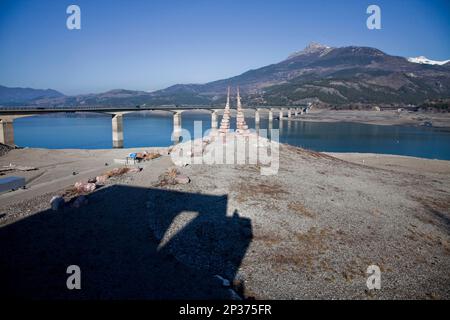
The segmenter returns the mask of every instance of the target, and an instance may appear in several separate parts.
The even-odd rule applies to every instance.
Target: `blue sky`
[[[317,0],[311,1],[291,0],[116,0],[0,0],[0,85],[55,89],[67,94],[99,92],[120,88],[151,91],[179,83],[201,83],[237,75],[245,71],[280,61],[314,41],[333,46],[360,45],[376,47],[390,54],[405,56],[423,55],[436,60],[450,59],[450,0],[371,0]],[[366,8],[371,4],[380,5],[382,14],[382,30],[368,30],[366,26]],[[81,7],[81,30],[67,30],[66,25],[66,9],[71,3]]]

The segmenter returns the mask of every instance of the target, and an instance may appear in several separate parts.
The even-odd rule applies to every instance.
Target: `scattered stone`
[[[88,178],[88,183],[96,183],[97,179],[96,181],[96,178],[90,178],[89,180]]]
[[[72,207],[77,208],[79,208],[87,204],[88,202],[88,200],[86,196],[82,195],[80,196],[79,196],[73,201],[72,206]]]
[[[160,153],[147,153],[145,157],[144,156],[144,160],[151,160],[156,159],[162,156],[161,155]]]
[[[97,176],[96,179],[96,184],[101,184],[99,185],[105,184],[108,179],[108,176],[104,175],[100,175],[102,176]]]
[[[50,202],[52,210],[54,211],[58,211],[62,209],[64,207],[65,201],[63,197],[59,196],[53,196]]]
[[[111,170],[106,172],[105,175],[109,177],[118,176],[122,175],[129,172],[130,168],[126,167],[121,167],[119,168],[115,168]]]
[[[175,182],[178,184],[188,184],[190,182],[190,178],[185,175],[177,175],[175,178]]]
[[[176,168],[172,168],[168,170],[163,174],[159,176],[159,181],[157,185],[158,186],[171,185],[182,184],[186,184],[190,182],[190,180],[187,176],[181,175],[177,169]]]
[[[80,193],[87,193],[92,192],[96,189],[96,185],[95,183],[83,182],[76,182],[74,186],[76,190]]]
[[[74,172],[76,171],[72,172],[72,175],[78,175],[78,172]]]

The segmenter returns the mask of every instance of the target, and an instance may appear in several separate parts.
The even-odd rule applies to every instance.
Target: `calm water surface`
[[[273,129],[280,129],[280,141],[286,143],[318,151],[337,152],[354,152],[392,154],[450,160],[450,130],[436,128],[405,126],[385,126],[351,123],[328,123],[293,121],[283,120],[281,128],[278,121],[273,120]],[[112,148],[112,140],[111,117],[99,115],[46,115],[16,119],[14,123],[15,141],[17,145],[25,147],[36,147],[56,149],[65,148],[95,149]],[[124,116],[124,147],[165,146],[171,145],[172,121],[172,116],[151,114],[143,115],[133,114]],[[211,123],[210,114],[185,112],[182,116],[182,126],[193,134],[194,121],[202,120],[203,130],[209,129]],[[260,129],[268,128],[268,119],[261,118]],[[254,128],[254,122],[253,118],[246,118],[250,128]]]

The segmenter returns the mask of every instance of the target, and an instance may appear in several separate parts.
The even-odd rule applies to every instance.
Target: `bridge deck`
[[[81,112],[122,112],[145,111],[173,111],[177,110],[181,111],[190,110],[217,110],[223,109],[223,106],[203,106],[199,105],[191,106],[186,106],[165,105],[161,106],[146,106],[124,107],[110,107],[106,106],[94,107],[85,106],[69,107],[55,107],[53,108],[28,106],[18,107],[6,107],[0,106],[0,115],[22,115],[29,114],[52,113],[64,112],[68,113]],[[247,107],[243,109],[268,109],[272,108],[279,109],[298,108],[302,106],[287,107],[273,106],[257,106],[253,107]]]

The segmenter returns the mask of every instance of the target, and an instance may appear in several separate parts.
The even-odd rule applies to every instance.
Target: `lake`
[[[280,142],[318,151],[333,152],[351,152],[405,155],[425,158],[450,160],[450,130],[437,128],[408,126],[385,126],[342,122],[334,123],[295,121],[284,119],[281,129],[277,120],[273,120],[273,129],[280,129]],[[112,148],[112,140],[111,117],[106,115],[66,114],[68,115],[43,115],[16,119],[14,123],[15,143],[20,146],[59,149],[65,148],[96,149]],[[172,115],[146,114],[131,114],[124,117],[124,147],[171,146],[172,120]],[[182,127],[190,131],[193,136],[194,121],[202,121],[204,130],[209,129],[211,122],[210,114],[187,112],[182,114]],[[268,119],[261,118],[260,129],[268,128]],[[254,118],[246,118],[249,128],[254,128]],[[236,120],[232,118],[233,126]]]

